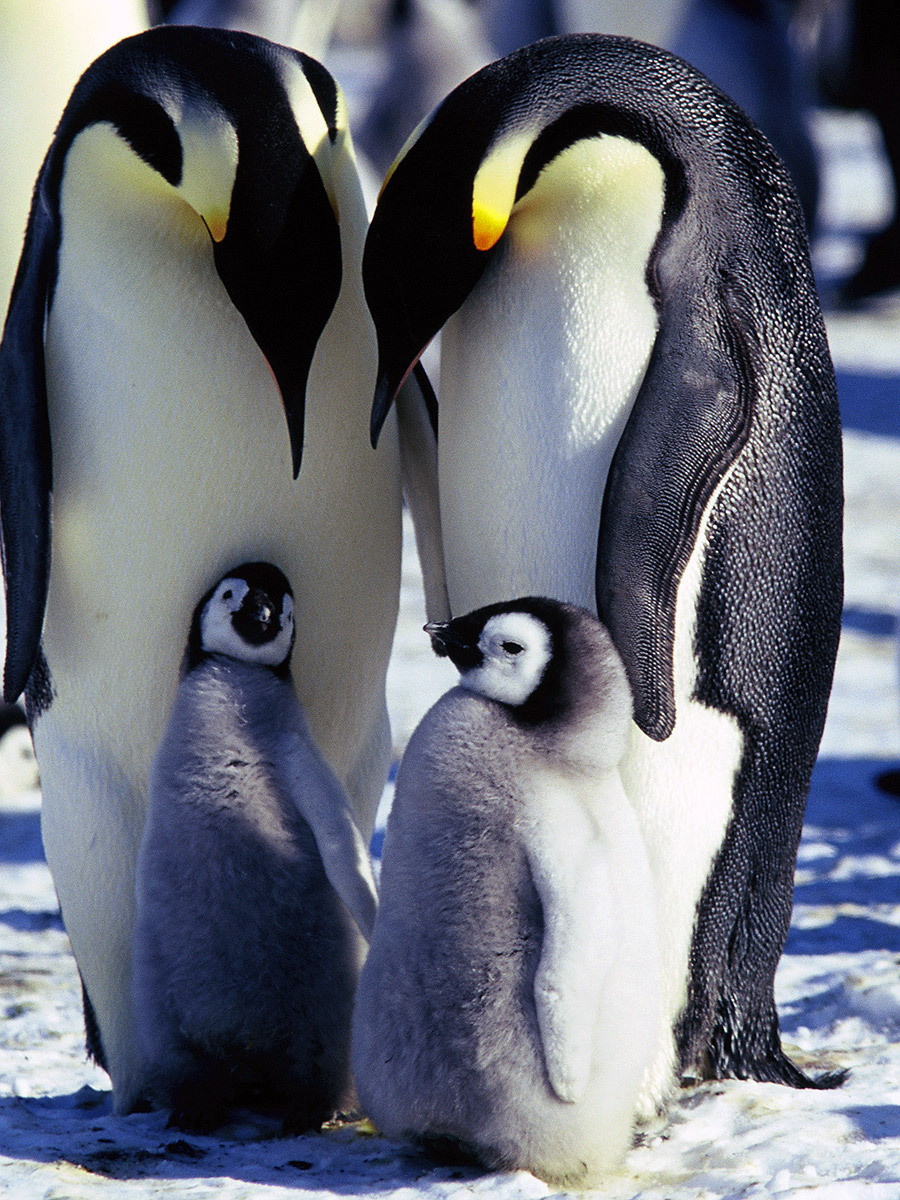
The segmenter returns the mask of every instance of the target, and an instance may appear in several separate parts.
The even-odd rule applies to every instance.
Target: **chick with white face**
[[[0,358],[4,452],[0,475],[9,643],[4,686],[14,696],[26,686],[44,793],[43,830],[47,855],[87,995],[93,1048],[112,1075],[116,1106],[125,1112],[140,1094],[129,987],[135,860],[145,815],[148,771],[177,687],[180,637],[198,597],[235,561],[274,560],[304,585],[295,616],[307,633],[292,665],[314,741],[349,792],[362,831],[370,831],[391,752],[383,687],[399,595],[400,491],[395,435],[375,454],[367,443],[365,413],[375,371],[374,338],[358,271],[366,220],[341,94],[323,67],[304,56],[245,35],[186,28],[159,28],[115,46],[84,75],[64,115],[42,171]]]
[[[489,1167],[529,1170],[558,1185],[587,1186],[614,1167],[629,1144],[641,1083],[654,1055],[660,996],[656,905],[650,869],[637,818],[623,789],[618,767],[627,744],[632,704],[624,670],[604,627],[585,610],[539,598],[483,608],[455,621],[426,625],[437,653],[448,655],[461,672],[460,683],[432,708],[415,731],[401,763],[385,840],[379,913],[357,996],[354,1024],[354,1070],[361,1103],[388,1137],[408,1136],[438,1151],[451,1148]]]
[[[367,849],[352,818],[346,793],[314,745],[291,679],[289,662],[294,643],[294,602],[286,577],[270,563],[249,563],[230,571],[198,605],[192,624],[175,704],[151,768],[147,819],[138,855],[133,970],[135,1016],[151,1102],[171,1110],[170,1124],[197,1131],[222,1125],[233,1106],[260,1108],[281,1116],[285,1133],[314,1129],[353,1098],[349,1064],[350,1023],[356,979],[375,916],[376,898]]]

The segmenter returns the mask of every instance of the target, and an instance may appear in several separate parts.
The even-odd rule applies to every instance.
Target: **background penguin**
[[[642,1072],[652,1061],[658,1016],[656,913],[650,870],[637,821],[616,768],[628,742],[631,706],[624,669],[603,626],[586,610],[532,598],[490,606],[445,624],[428,624],[437,653],[448,654],[461,672],[461,684],[442,697],[417,727],[402,761],[386,832],[379,913],[360,983],[354,1019],[354,1071],[361,1104],[388,1137],[412,1136],[432,1146],[461,1149],[490,1167],[527,1169],[558,1184],[587,1184],[616,1163],[628,1144]]]
[[[732,103],[689,66],[656,48],[623,39],[588,35],[542,41],[485,68],[454,91],[423,126],[390,172],[367,237],[363,278],[379,336],[380,369],[372,422],[375,437],[397,386],[430,338],[441,328],[437,485],[445,576],[452,613],[532,591],[596,609],[624,660],[634,699],[634,727],[621,775],[644,832],[665,924],[661,947],[665,1012],[645,1103],[659,1104],[677,1073],[811,1083],[782,1053],[772,983],[791,913],[793,869],[810,775],[822,730],[838,638],[842,588],[840,431],[833,374],[812,277],[802,217],[786,173],[767,142]]]
[[[159,21],[175,24],[220,27],[256,34],[280,43],[294,46],[319,59],[325,58],[338,12],[339,0],[163,0],[149,4],[152,15]]]
[[[5,0],[0,7],[0,193],[4,198],[0,210],[0,313],[4,318],[22,246],[34,183],[61,112],[79,76],[96,56],[122,37],[136,33],[147,25],[147,13],[141,0],[46,0],[38,6],[27,0]]]
[[[142,1089],[132,1025],[130,981],[135,859],[144,821],[149,766],[174,699],[181,649],[176,631],[188,627],[196,600],[236,561],[277,561],[290,577],[306,580],[296,616],[308,635],[292,660],[295,679],[314,741],[348,792],[364,837],[371,827],[391,756],[384,683],[398,604],[401,531],[396,437],[372,454],[365,421],[375,375],[375,338],[362,293],[359,265],[366,219],[339,90],[324,69],[303,55],[239,33],[170,27],[121,42],[92,65],[73,93],[41,172],[0,356],[0,490],[8,633],[5,691],[13,699],[25,686],[43,787],[43,836],[64,919],[99,1033],[91,1042],[112,1075],[117,1109],[128,1110]]]
[[[317,1127],[350,1097],[350,1019],[363,946],[349,914],[367,939],[371,934],[377,902],[367,850],[355,826],[344,791],[314,746],[290,677],[289,660],[294,640],[293,596],[286,578],[271,564],[252,563],[230,571],[196,609],[174,708],[151,769],[148,816],[138,858],[134,966],[135,1013],[154,1102],[173,1110],[171,1123],[198,1130],[222,1124],[227,1106],[246,1102],[283,1113],[287,1132]]]

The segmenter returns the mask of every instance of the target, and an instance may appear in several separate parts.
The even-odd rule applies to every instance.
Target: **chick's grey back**
[[[364,1012],[372,1027],[355,1031],[361,1054],[387,1061],[408,1076],[400,1091],[417,1096],[417,1113],[427,1125],[453,1133],[446,1116],[488,1103],[509,1088],[509,1077],[533,1072],[535,1086],[544,1087],[533,998],[533,985],[541,948],[543,917],[529,870],[521,830],[525,807],[516,782],[517,737],[497,705],[458,687],[441,698],[413,734],[401,765],[385,843],[379,914],[370,954],[361,979],[357,1011]]]
[[[358,967],[358,940],[348,914],[327,880],[314,837],[279,778],[275,749],[277,734],[292,729],[309,740],[308,728],[291,685],[267,670],[213,657],[183,678],[172,714],[151,771],[150,806],[138,864],[139,946],[144,971],[164,981],[167,993],[178,997],[179,1021],[185,1029],[203,1029],[205,1038],[228,1035],[237,1023],[245,1037],[256,1024],[255,1036],[270,1038],[282,1034],[275,1026],[315,1016],[316,997],[309,994],[311,985],[339,1008],[352,989]]]

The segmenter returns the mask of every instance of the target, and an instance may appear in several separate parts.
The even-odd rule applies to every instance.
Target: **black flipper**
[[[396,400],[397,420],[403,493],[413,519],[418,556],[422,570],[428,621],[444,621],[450,618],[440,516],[437,451],[437,403],[429,380],[420,363],[401,387]]]
[[[0,353],[0,519],[6,599],[7,645],[3,684],[4,698],[11,703],[24,691],[38,654],[49,582],[50,556],[50,505],[52,469],[44,362],[44,329],[46,312],[56,274],[59,233],[58,205],[46,186],[54,166],[50,155],[39,177],[23,250],[12,293]]]
[[[626,665],[633,692],[636,722],[648,736],[660,742],[671,734],[677,718],[672,670],[678,586],[694,548],[702,519],[714,490],[747,441],[754,398],[743,340],[723,304],[715,296],[667,296],[651,359],[631,415],[616,450],[605,493],[599,534],[597,569],[597,607]]]

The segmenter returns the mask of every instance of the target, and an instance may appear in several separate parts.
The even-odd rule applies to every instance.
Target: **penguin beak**
[[[328,151],[321,165],[315,157],[321,144],[329,145],[328,127],[304,73],[298,66],[291,75],[292,137],[283,132],[269,145],[267,139],[239,138],[236,119],[213,105],[186,104],[176,125],[183,152],[183,174],[177,190],[202,218],[212,239],[215,267],[224,287],[268,363],[283,400],[294,478],[299,474],[303,449],[307,378],[318,343],[340,294],[343,266],[336,197],[329,186]]]
[[[256,587],[251,589],[238,610],[232,615],[232,623],[245,641],[252,645],[261,645],[275,637],[280,629],[280,620],[275,607],[267,593],[260,588]]]
[[[406,370],[397,378],[398,372],[380,368],[374,395],[370,421],[370,434],[372,447],[376,448],[382,427],[393,402],[403,385],[415,369],[425,348],[413,357],[413,359]]]
[[[213,241],[217,243],[221,242],[224,238],[227,232],[228,218],[229,214],[227,210],[209,208],[205,213],[200,213]]]
[[[341,235],[325,186],[312,158],[298,149],[291,194],[280,197],[285,210],[281,224],[263,236],[264,223],[258,214],[266,208],[258,189],[242,208],[233,208],[224,239],[214,243],[214,259],[219,277],[267,361],[282,396],[290,444],[294,478],[299,474],[303,449],[307,379],[318,342],[337,301],[342,281]]]
[[[449,646],[454,639],[447,622],[427,622],[423,628],[430,638],[434,652],[438,657],[446,657],[449,653]]]
[[[480,665],[482,658],[481,651],[453,627],[454,622],[428,622],[423,628],[430,636],[434,653],[439,657],[449,657],[459,671],[465,671]]]

